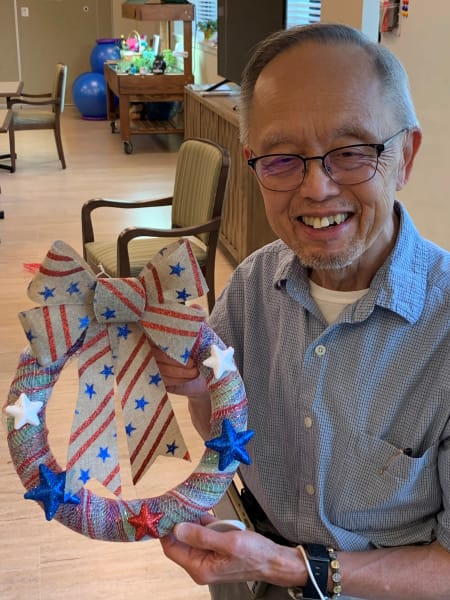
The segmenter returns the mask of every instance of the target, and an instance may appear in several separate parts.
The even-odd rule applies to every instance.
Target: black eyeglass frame
[[[248,165],[253,169],[258,180],[263,187],[271,191],[293,191],[299,188],[302,184],[306,175],[307,169],[307,162],[313,160],[321,160],[323,169],[327,176],[335,183],[339,185],[358,185],[371,180],[375,175],[377,171],[379,158],[382,153],[391,142],[400,134],[408,131],[408,128],[402,128],[392,135],[380,143],[356,144],[334,148],[330,150],[322,156],[303,157],[299,154],[291,153],[279,153],[263,155],[251,158],[247,160]],[[339,150],[342,150],[362,147],[369,147],[376,150],[376,163],[373,174],[368,178],[358,182],[349,184],[343,184],[336,181],[329,172],[325,163],[325,160],[328,155]],[[266,186],[260,178],[256,169],[256,165],[259,160],[270,157],[277,157],[294,157],[302,160],[303,164],[303,176],[296,187],[284,190],[270,188]]]

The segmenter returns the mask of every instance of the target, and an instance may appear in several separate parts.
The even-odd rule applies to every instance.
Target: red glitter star
[[[141,540],[144,536],[149,535],[155,538],[159,537],[157,526],[163,515],[163,513],[152,513],[144,502],[141,507],[139,515],[134,515],[126,520],[135,527],[135,540],[137,541]]]

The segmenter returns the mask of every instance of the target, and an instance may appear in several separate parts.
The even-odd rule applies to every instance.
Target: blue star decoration
[[[181,275],[182,271],[186,270],[185,269],[185,267],[183,267],[179,262],[175,265],[169,265],[169,266],[171,270],[170,274],[173,275],[177,275],[179,278]]]
[[[85,389],[84,393],[89,396],[90,400],[95,394],[96,396],[96,392],[94,388],[94,384],[91,384],[85,383]]]
[[[76,496],[64,493],[66,478],[66,472],[54,473],[44,464],[39,464],[39,471],[40,483],[38,487],[33,488],[24,494],[24,498],[34,500],[43,503],[45,512],[46,520],[49,521],[53,518],[61,503],[62,504],[80,504],[80,499]]]
[[[114,318],[115,318],[116,312],[115,310],[108,307],[106,307],[104,313],[101,313],[101,317],[102,316],[107,320]]]
[[[228,419],[224,419],[222,423],[222,431],[220,436],[211,440],[205,442],[206,447],[219,453],[219,460],[218,467],[220,471],[224,470],[235,460],[239,461],[248,465],[252,462],[244,447],[254,435],[254,431],[249,430],[241,432],[237,432],[233,427],[232,423]]]
[[[139,515],[133,515],[127,519],[129,523],[135,527],[135,540],[138,541],[147,535],[157,539],[158,536],[158,531],[157,527],[159,522],[163,516],[163,513],[152,513],[146,504],[142,504]]]
[[[81,480],[84,485],[91,479],[90,473],[90,469],[85,469],[87,470],[80,469],[80,477],[77,479]]]
[[[34,336],[31,329],[26,332],[26,334],[27,340],[31,343],[34,338],[35,340],[36,336]]]
[[[184,352],[180,357],[182,360],[184,365],[187,362],[190,356],[190,351],[187,347]]]
[[[90,325],[90,321],[89,316],[85,315],[87,316],[81,317],[79,317],[79,328],[81,329],[85,329]]]
[[[48,300],[50,297],[54,297],[54,293],[56,288],[50,288],[46,286],[45,286],[43,291],[39,292],[39,294],[43,296],[44,300]]]
[[[175,299],[182,301],[183,303],[187,301],[187,300],[191,295],[184,287],[183,290],[176,290],[177,296],[177,298]]]
[[[157,374],[151,375],[150,376],[149,385],[153,385],[157,386],[160,384],[162,380],[161,376],[159,372],[155,373]]]
[[[135,410],[139,410],[140,408],[144,413],[145,409],[145,406],[149,404],[149,402],[145,400],[145,398],[143,395],[141,398],[137,399],[135,399],[136,407],[135,405]]]
[[[136,429],[132,424],[131,422],[127,424],[125,428],[126,434],[127,436],[131,437],[132,434]]]
[[[71,282],[71,284],[69,286],[66,290],[66,291],[70,296],[73,294],[80,294],[79,285],[79,283],[77,282]]]
[[[96,456],[99,458],[103,461],[103,464],[105,462],[107,458],[111,458],[108,447],[100,447],[99,454]]]
[[[117,337],[119,338],[123,338],[126,340],[131,332],[131,330],[129,329],[127,324],[125,324],[125,325],[117,327]]]
[[[105,380],[110,376],[114,376],[113,365],[111,365],[109,366],[105,364],[103,370],[99,372],[102,376],[103,374],[105,378]]]
[[[178,447],[175,443],[175,439],[171,444],[166,444],[167,448],[166,454],[170,454],[175,455],[175,451],[179,448]]]

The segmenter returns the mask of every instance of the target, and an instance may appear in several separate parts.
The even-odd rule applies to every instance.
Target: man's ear
[[[247,160],[251,158],[251,151],[249,147],[247,145],[243,147],[243,149],[244,155],[246,159]]]
[[[407,132],[406,138],[404,142],[402,154],[402,159],[399,165],[396,186],[396,191],[400,190],[405,186],[409,179],[413,166],[416,155],[420,147],[422,138],[422,133],[420,129],[416,128]]]

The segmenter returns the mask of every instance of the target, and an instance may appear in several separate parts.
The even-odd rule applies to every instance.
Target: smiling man
[[[403,67],[387,49],[369,41],[359,32],[342,25],[322,24],[278,32],[258,46],[243,75],[240,103],[241,137],[248,162],[259,182],[268,219],[279,240],[257,251],[237,268],[210,317],[210,324],[227,344],[233,347],[249,400],[249,426],[256,434],[248,448],[253,464],[241,468],[247,505],[258,532],[216,532],[199,524],[181,524],[162,542],[166,554],[186,569],[197,582],[210,584],[213,600],[246,600],[253,597],[245,581],[267,582],[259,597],[269,600],[333,598],[377,600],[450,599],[450,254],[421,237],[404,207],[395,198],[407,182],[422,138]],[[208,436],[210,409],[204,383],[194,369],[182,370],[168,363],[161,368],[172,391],[188,393],[194,424]]]

